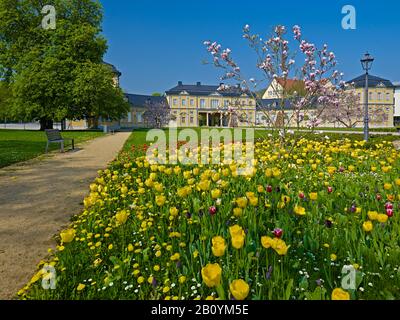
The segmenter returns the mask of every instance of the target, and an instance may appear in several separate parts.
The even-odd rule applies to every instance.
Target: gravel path
[[[12,299],[16,293],[20,289],[30,280],[36,269],[36,265],[47,256],[47,249],[55,247],[53,236],[69,224],[70,218],[83,210],[83,199],[89,191],[89,185],[97,175],[97,170],[106,168],[109,162],[114,159],[131,133],[118,133],[96,139],[81,145],[76,151],[63,154],[59,153],[39,158],[20,165],[11,166],[0,170],[0,299]]]

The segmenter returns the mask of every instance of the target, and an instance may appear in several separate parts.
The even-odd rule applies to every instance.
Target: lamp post
[[[369,71],[372,67],[373,61],[374,63],[374,58],[367,52],[361,60],[361,63],[363,68],[366,72],[365,77],[365,95],[364,99],[365,103],[364,110],[364,140],[368,142],[369,140],[369,85],[368,81]]]

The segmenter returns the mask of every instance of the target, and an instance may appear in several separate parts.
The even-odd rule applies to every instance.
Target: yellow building
[[[394,127],[394,115],[395,101],[394,99],[395,87],[391,81],[375,76],[369,75],[369,95],[368,99],[370,123],[370,128],[377,128]],[[353,91],[359,96],[360,105],[365,105],[365,84],[366,82],[365,75],[362,75],[346,83],[354,87]],[[382,110],[385,115],[385,119],[382,119]],[[362,121],[359,126],[363,126]]]
[[[245,93],[238,87],[232,87],[226,90],[219,90],[222,84],[218,86],[212,85],[203,85],[199,82],[195,85],[186,85],[179,81],[177,86],[171,89],[166,92],[166,97],[171,110],[171,125],[175,125],[179,127],[230,127],[237,126],[241,127],[252,126],[255,124],[256,116],[256,99],[250,94]]]

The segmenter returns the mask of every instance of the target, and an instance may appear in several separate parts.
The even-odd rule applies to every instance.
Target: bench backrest
[[[59,130],[47,130],[45,131],[47,136],[48,141],[52,141],[63,140],[63,139]]]

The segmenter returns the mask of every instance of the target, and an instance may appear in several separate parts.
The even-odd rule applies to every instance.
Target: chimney
[[[178,83],[178,86],[182,86],[183,84],[182,80],[181,82],[180,80]]]
[[[201,86],[201,82],[197,82],[196,86],[197,84],[197,86]]]

